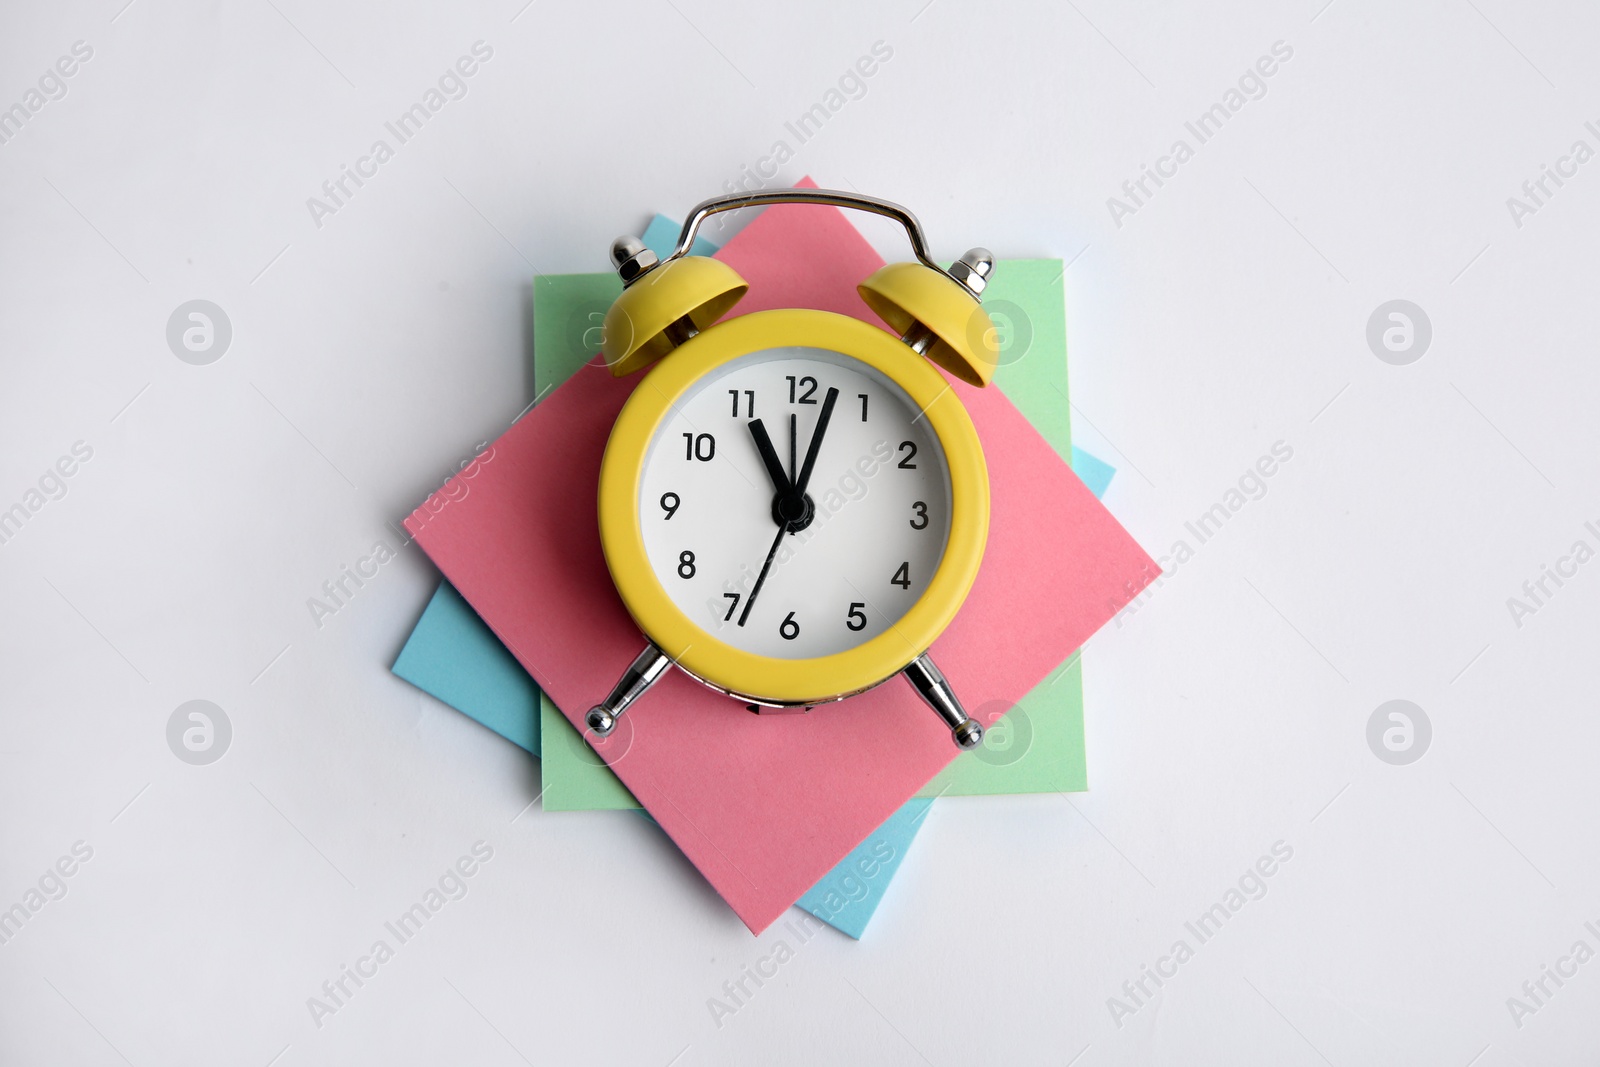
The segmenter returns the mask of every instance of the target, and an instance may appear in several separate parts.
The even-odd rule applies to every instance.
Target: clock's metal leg
[[[660,679],[672,662],[668,656],[653,644],[648,644],[623,674],[604,701],[590,709],[586,716],[586,724],[597,736],[606,737],[613,731],[620,716]]]
[[[967,714],[946,679],[926,652],[903,670],[904,675],[919,695],[950,727],[955,744],[966,751],[975,748],[982,744],[983,726]]]

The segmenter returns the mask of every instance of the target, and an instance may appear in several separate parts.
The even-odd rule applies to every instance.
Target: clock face
[[[950,476],[941,443],[908,395],[882,372],[841,353],[819,348],[784,347],[761,350],[722,365],[691,386],[663,421],[648,450],[640,483],[640,520],[647,559],[666,593],[689,619],[724,642],[751,653],[786,659],[819,658],[855,647],[889,630],[923,594],[944,556],[951,516]],[[820,438],[808,479],[804,467],[820,428]],[[772,445],[769,465],[757,440],[763,436]],[[795,491],[805,477],[803,497]]]

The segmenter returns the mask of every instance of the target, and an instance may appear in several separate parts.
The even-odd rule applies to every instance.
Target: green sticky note
[[[567,811],[628,809],[641,807],[622,783],[604,764],[550,699],[540,692],[540,726],[543,749],[542,764],[543,804],[544,810]]]
[[[1081,791],[1087,788],[1083,727],[1081,667],[1075,652],[992,727],[983,749],[959,757],[920,793],[925,796]],[[1006,260],[998,265],[983,299],[999,330],[1000,358],[994,382],[1068,463],[1072,456],[1061,260]],[[611,275],[558,275],[538,277],[534,285],[535,385],[540,394],[563,383],[598,351],[603,315],[620,291],[620,283]],[[638,807],[637,803],[548,698],[541,696],[544,804],[548,810],[582,810]],[[986,724],[997,708],[970,708]]]
[[[1006,710],[1005,717],[989,727],[983,747],[954,761],[919,793],[924,796],[1086,791],[1087,785],[1083,724],[1081,664],[1076,652],[1012,707],[967,709],[987,725],[997,711]],[[1000,355],[993,381],[1069,465],[1073,462],[1067,371],[1065,308],[1062,284],[1063,264],[1057,259],[1006,260],[998,264],[982,299],[999,333]]]
[[[538,275],[533,282],[534,314],[535,396],[540,397],[567,380],[590,359],[599,359],[605,314],[622,290],[621,282],[613,273],[572,275]]]
[[[1061,261],[1053,259],[1007,260],[998,265],[983,295],[983,304],[996,326],[999,356],[993,381],[1069,465],[1072,459],[1070,412],[1067,375],[1066,330]]]

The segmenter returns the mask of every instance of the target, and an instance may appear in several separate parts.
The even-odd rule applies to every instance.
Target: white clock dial
[[[724,642],[751,653],[786,659],[820,657],[853,648],[889,629],[923,595],[944,554],[951,517],[950,477],[940,442],[905,391],[879,371],[846,355],[820,348],[784,347],[755,352],[725,364],[699,381],[680,399],[650,444],[641,480],[640,513],[646,554],[663,588],[689,619]],[[785,481],[798,482],[830,391],[837,393],[805,489],[811,519],[798,518],[792,491],[786,504],[762,456],[750,424],[758,422],[770,441]]]

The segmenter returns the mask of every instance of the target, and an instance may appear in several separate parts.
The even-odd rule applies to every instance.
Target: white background
[[[1203,5],[896,3],[774,7],[693,0],[346,4],[72,1],[7,7],[0,19],[0,106],[10,106],[78,39],[95,55],[0,153],[0,507],[10,507],[79,439],[95,454],[0,552],[0,908],[14,903],[79,839],[94,856],[0,953],[0,1060],[7,1064],[678,1062],[1470,1064],[1579,1063],[1600,1037],[1600,962],[1589,962],[1518,1028],[1505,1002],[1599,921],[1595,701],[1600,565],[1590,564],[1517,628],[1505,603],[1598,520],[1593,305],[1599,161],[1516,227],[1505,201],[1600,118],[1595,16],[1581,5],[1351,0]],[[863,943],[824,930],[719,1029],[706,1001],[789,934],[752,938],[660,834],[622,813],[543,814],[535,761],[387,673],[436,578],[413,545],[318,629],[305,604],[531,400],[529,294],[532,273],[602,270],[611,237],[718,192],[782,138],[795,150],[773,184],[809,175],[910,204],[945,258],[979,242],[1004,255],[1065,258],[1077,438],[1121,469],[1106,503],[1158,556],[1280,439],[1294,459],[1137,610],[1086,648],[1089,794],[939,801]],[[305,1003],[480,838],[495,854],[454,902],[319,1029]],[[305,205],[479,39],[495,51],[469,85],[320,229]],[[1116,226],[1106,202],[1281,39],[1294,56],[1154,197]],[[1136,1014],[1116,1025],[1107,1004],[1280,839],[1294,858]],[[167,316],[193,297],[224,307],[235,336],[220,362],[191,367],[167,349]],[[1432,747],[1409,767],[1382,763],[1366,744],[1368,716],[1394,698],[1415,700],[1433,723]],[[196,697],[226,709],[234,739],[219,763],[190,767],[167,749],[167,717]],[[1367,317],[1395,297],[1417,302],[1434,326],[1424,358],[1392,367],[1367,348]],[[804,145],[785,129],[880,39],[894,57]]]

